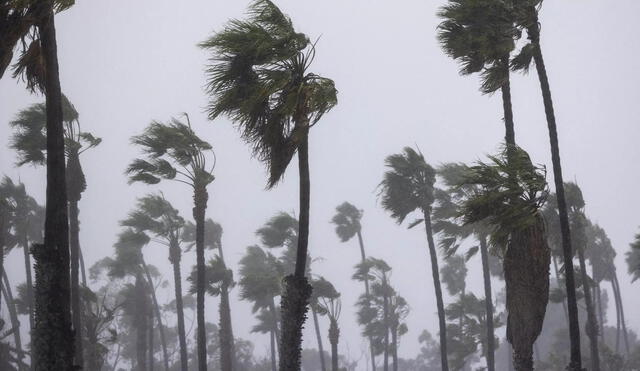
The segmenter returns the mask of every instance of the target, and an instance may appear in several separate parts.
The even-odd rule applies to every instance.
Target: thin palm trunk
[[[366,258],[365,250],[361,230],[357,230],[357,235],[360,248],[361,256],[361,262],[364,263]],[[375,354],[373,346],[373,339],[369,336],[369,342],[370,358],[372,369],[372,371],[376,370],[375,358]],[[370,298],[370,293],[368,277],[366,275],[364,278],[365,291],[367,299]],[[369,304],[367,301],[367,305]]]
[[[493,317],[494,317],[493,310],[492,292],[490,272],[489,267],[488,249],[485,235],[479,238],[480,243],[480,247],[484,282],[485,300],[487,339],[486,358],[488,371],[495,371],[495,341]]]
[[[197,272],[196,287],[197,332],[197,344],[198,366],[198,371],[207,371],[207,365],[206,335],[205,318],[205,262],[204,251],[205,215],[208,198],[208,194],[205,187],[196,186],[194,193],[194,205],[193,214],[196,224],[196,268]]]
[[[148,354],[147,352],[148,360],[148,371],[154,371],[155,360],[154,355],[155,351],[154,332],[154,323],[153,319],[154,317],[153,310],[151,306],[149,306],[146,315],[148,340]]]
[[[613,280],[611,280],[612,292],[613,294],[616,311],[616,339],[615,352],[617,353],[619,352],[619,348],[621,333],[621,324],[620,305],[616,291],[615,284]]]
[[[276,354],[276,345],[277,341],[276,340],[275,331],[271,330],[273,331],[270,331],[270,339],[271,359],[271,365],[272,371],[276,371],[277,369]]]
[[[270,302],[269,305],[269,311],[271,312],[272,316],[275,340],[276,340],[275,345],[275,346],[279,356],[280,354],[280,345],[279,345],[281,337],[280,331],[281,323],[279,323],[277,316],[276,308],[274,298],[272,297]]]
[[[587,313],[586,333],[590,340],[591,367],[593,371],[600,371],[600,364],[598,342],[598,327],[593,302],[591,295],[591,290],[589,280],[587,274],[584,253],[584,246],[577,246],[584,296]]]
[[[173,243],[170,247],[170,258],[173,268],[177,319],[179,344],[180,348],[180,357],[181,371],[188,371],[188,359],[184,318],[184,312],[182,296],[182,283],[180,262],[181,258],[181,254],[180,247]]]
[[[155,311],[156,320],[157,318],[158,327],[160,335],[165,371],[169,371],[169,362],[165,336],[165,332],[155,290],[150,272],[147,266],[143,259],[142,264],[153,303],[153,307],[150,308],[152,315]],[[152,367],[151,363],[149,367]]]
[[[389,371],[389,357],[390,343],[389,334],[390,330],[389,323],[389,299],[386,292],[387,288],[388,288],[386,278],[383,282],[385,292],[383,298],[383,311],[384,329],[385,333],[384,338],[383,368],[384,371]]]
[[[79,211],[78,206],[78,195],[70,195],[69,204],[69,236],[71,275],[71,294],[72,320],[75,337],[75,363],[84,368],[82,325],[82,313],[79,282],[79,252],[80,248],[79,241],[79,219],[78,215]]]
[[[86,275],[85,265],[83,257],[82,249],[80,248],[78,252],[79,252],[79,258],[81,274],[82,281],[82,285],[85,287],[87,286]]]
[[[515,132],[513,115],[509,73],[508,67],[509,63],[509,57],[507,56],[502,58],[501,63],[505,66],[506,70],[506,80],[501,87],[501,92],[503,105],[503,109],[505,128],[505,141],[508,146],[515,146]]]
[[[620,317],[622,329],[623,338],[625,343],[625,349],[628,356],[630,353],[630,349],[626,324],[624,312],[624,308],[622,300],[620,287],[616,272],[614,272],[614,276],[613,280],[615,283],[615,296],[616,294],[618,299],[619,305]]]
[[[554,267],[554,269],[558,287],[560,288],[560,275],[558,266],[557,261],[555,255],[552,254],[552,259]],[[566,303],[564,300],[562,302],[563,312],[565,316],[565,320],[568,321],[568,313]]]
[[[308,245],[310,202],[310,182],[308,150],[308,118],[306,124],[302,125],[304,133],[301,133],[301,138],[298,147],[299,173],[300,181],[300,210],[298,240],[295,269],[295,273],[284,278],[284,289],[281,299],[282,317],[282,336],[280,340],[280,350],[279,367],[280,371],[293,371],[300,370],[302,338],[302,333],[312,289],[306,276],[306,265]],[[296,124],[302,124],[301,120],[297,120]]]
[[[231,313],[229,297],[229,288],[226,282],[222,284],[220,296],[219,315],[219,327],[220,349],[221,357],[220,355],[221,369],[223,371],[232,371],[235,367],[235,353],[234,340],[231,317]],[[220,258],[226,270],[226,265],[223,252],[222,244],[220,244],[219,249]]]
[[[448,371],[447,346],[446,323],[441,285],[439,274],[438,259],[432,230],[430,210],[423,210],[424,219],[430,257],[432,274],[436,297],[439,321],[440,341],[441,365],[442,371]]]
[[[147,350],[148,342],[147,333],[148,331],[147,320],[148,294],[145,289],[144,280],[141,273],[137,273],[135,283],[136,299],[135,316],[136,342],[136,371],[147,371]]]
[[[22,359],[25,355],[22,345],[20,331],[20,325],[18,316],[13,297],[11,288],[6,271],[3,270],[2,274],[2,278],[4,283],[2,286],[2,295],[4,296],[5,300],[8,310],[10,319],[15,342],[15,347],[17,351],[19,360],[20,370],[24,370],[26,369],[23,365]]]
[[[599,328],[601,329],[600,334],[601,341],[603,346],[606,346],[604,334],[604,318],[603,314],[602,301],[600,283],[598,282],[595,287],[598,312],[599,324],[600,324]]]
[[[338,371],[338,349],[339,337],[340,331],[337,322],[335,318],[330,318],[329,338],[331,346],[331,357],[332,371]]]
[[[69,370],[73,368],[74,338],[71,321],[70,295],[69,246],[64,135],[62,119],[62,97],[59,76],[55,25],[52,1],[43,1],[38,4],[42,11],[38,26],[45,69],[47,149],[47,181],[44,244],[34,248],[34,257],[36,261],[35,324],[32,344],[34,369],[39,370]]]
[[[29,316],[29,333],[31,334],[34,328],[34,310],[33,306],[34,302],[33,291],[32,270],[31,257],[29,251],[29,243],[26,234],[24,235],[22,244],[24,256],[25,269],[26,283],[26,292],[28,304]]]
[[[312,307],[311,309],[313,318],[316,335],[318,346],[320,362],[321,369],[322,371],[326,371],[326,367],[325,363],[324,352],[322,341],[322,337],[321,335],[318,317],[316,310]]]
[[[540,31],[537,16],[537,10],[531,6],[531,14],[535,16],[535,20],[527,30],[528,36],[534,46],[533,57],[540,84],[548,127],[552,161],[562,239],[562,244],[564,259],[566,289],[569,323],[569,331],[571,346],[570,352],[571,356],[569,371],[578,371],[582,370],[579,323],[573,264],[573,257],[570,230],[564,188],[556,121],[551,93],[544,60],[542,55],[540,43]]]
[[[392,341],[392,347],[391,345],[393,364],[393,371],[398,371],[398,330],[397,326],[395,326],[391,329]]]

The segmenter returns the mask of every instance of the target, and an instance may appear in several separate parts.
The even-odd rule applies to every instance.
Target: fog
[[[362,226],[368,255],[386,260],[393,269],[391,281],[412,309],[407,319],[409,332],[402,337],[399,356],[412,359],[421,350],[417,338],[424,329],[438,333],[436,306],[424,229],[399,225],[381,208],[377,188],[384,174],[384,158],[406,146],[418,146],[433,167],[446,162],[473,162],[497,151],[504,135],[500,95],[481,95],[477,76],[460,77],[457,64],[443,53],[436,38],[437,11],[445,1],[310,1],[276,0],[277,5],[291,17],[297,30],[319,39],[312,71],[336,81],[338,105],[310,130],[311,203],[309,254],[315,259],[311,270],[329,279],[342,295],[340,353],[359,361],[357,370],[366,370],[368,346],[357,323],[354,306],[363,284],[350,279],[361,256],[356,241],[340,242],[330,221],[337,205],[347,200],[364,211]],[[191,219],[192,190],[181,183],[163,181],[158,185],[128,184],[124,170],[141,153],[128,142],[153,120],[164,121],[188,112],[195,131],[212,144],[216,155],[215,180],[209,187],[207,216],[223,225],[226,262],[238,278],[237,264],[249,246],[260,242],[254,232],[280,210],[298,215],[298,176],[295,158],[283,181],[271,190],[266,190],[267,174],[226,116],[209,122],[206,115],[205,68],[209,54],[195,45],[222,28],[230,18],[244,18],[248,1],[81,1],[56,17],[58,48],[62,89],[79,111],[82,128],[103,139],[101,145],[83,155],[82,162],[88,185],[80,203],[80,241],[87,267],[113,252],[120,221],[133,209],[137,198],[160,189],[185,218]],[[624,257],[640,225],[637,211],[640,204],[638,161],[640,154],[640,89],[640,46],[638,42],[640,1],[563,0],[545,2],[541,12],[542,42],[554,100],[565,181],[578,182],[585,196],[587,215],[606,230],[617,253],[616,261],[629,328],[640,331],[638,288],[631,283]],[[534,70],[528,75],[511,75],[516,139],[534,161],[548,168],[547,180],[553,189],[548,134],[537,77]],[[41,167],[15,167],[16,153],[8,147],[12,130],[8,124],[19,110],[44,99],[43,95],[30,95],[23,83],[6,75],[0,82],[0,172],[25,183],[28,192],[44,205],[46,171]],[[254,342],[256,355],[269,355],[269,337],[249,332],[255,323],[249,302],[238,300],[238,287],[230,292],[234,335]],[[167,247],[152,245],[144,249],[145,259],[171,278]],[[14,250],[4,263],[12,283],[24,281],[23,254]],[[484,297],[479,258],[469,262],[468,290]],[[218,298],[206,297],[208,322],[218,322]],[[317,347],[312,322],[307,321],[304,332],[304,348]],[[193,250],[183,254],[182,272],[189,272],[196,260]],[[159,302],[166,303],[173,299],[172,285],[158,291]],[[615,312],[609,311],[609,324],[615,323]],[[504,285],[496,280],[494,294]],[[321,322],[323,335],[329,323]],[[445,304],[451,301],[445,290]]]

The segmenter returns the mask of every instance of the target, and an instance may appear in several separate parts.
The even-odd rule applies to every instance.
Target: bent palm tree
[[[193,190],[193,198],[194,202],[193,215],[196,225],[196,263],[198,268],[197,291],[197,318],[198,370],[206,371],[207,365],[206,340],[206,333],[204,313],[205,287],[205,260],[204,256],[205,242],[205,215],[208,199],[207,186],[214,180],[213,171],[214,163],[209,169],[207,153],[213,153],[211,145],[198,137],[191,127],[189,117],[185,114],[186,124],[174,118],[168,123],[153,121],[145,130],[143,134],[132,137],[132,143],[141,147],[147,159],[136,159],[129,166],[126,172],[130,177],[130,183],[139,181],[148,184],[156,184],[163,180],[174,180],[190,186]]]
[[[424,222],[427,236],[428,247],[431,263],[431,268],[439,318],[441,365],[443,371],[448,371],[446,332],[446,324],[438,264],[438,258],[433,236],[431,217],[434,198],[435,171],[425,160],[422,154],[409,147],[405,147],[402,153],[388,156],[385,161],[388,170],[385,172],[383,180],[380,184],[380,195],[382,199],[382,205],[400,225],[407,216],[415,211],[421,212],[423,218],[411,223],[410,228]]]
[[[212,63],[208,68],[208,90],[211,100],[208,109],[210,120],[226,113],[238,126],[244,139],[253,146],[254,155],[267,164],[269,172],[268,189],[281,180],[294,154],[298,152],[300,182],[300,202],[299,235],[296,260],[295,273],[285,278],[285,289],[282,298],[283,322],[281,370],[299,370],[300,364],[302,334],[311,288],[305,275],[306,271],[309,227],[310,188],[308,139],[309,131],[337,102],[337,93],[333,81],[308,72],[315,55],[315,48],[304,34],[295,32],[291,20],[269,0],[257,0],[250,7],[250,18],[246,21],[235,20],[230,22],[225,29],[203,42],[200,46],[213,52]]]
[[[349,202],[345,202],[336,207],[336,213],[332,218],[331,222],[336,225],[335,229],[338,236],[342,242],[347,242],[355,236],[357,236],[359,244],[361,256],[361,263],[365,261],[366,257],[362,234],[362,227],[360,221],[363,215],[363,211],[358,209]],[[376,371],[375,356],[371,339],[369,339],[370,351],[370,356],[372,371]],[[365,293],[368,297],[370,293],[368,280],[365,278],[364,283],[365,289]]]
[[[78,204],[86,187],[86,179],[80,161],[80,155],[87,150],[95,147],[101,143],[101,139],[94,137],[91,133],[82,131],[79,119],[79,114],[71,102],[63,94],[62,103],[66,166],[66,181],[68,201],[69,223],[69,243],[70,247],[72,318],[74,330],[79,335],[75,337],[75,352],[76,362],[80,365],[84,364],[83,357],[82,315],[83,311],[81,307],[79,275],[80,261],[79,218],[79,211]],[[47,157],[47,148],[46,107],[44,103],[39,103],[19,112],[17,116],[10,124],[15,130],[10,146],[18,152],[18,166],[29,164],[36,166],[44,165]]]
[[[490,226],[489,242],[495,248],[502,252],[507,297],[506,304],[508,313],[507,324],[507,340],[512,344],[514,353],[514,364],[516,371],[533,370],[533,344],[541,332],[549,296],[549,277],[550,253],[545,236],[544,221],[539,211],[546,199],[548,192],[544,174],[541,169],[533,165],[527,153],[518,147],[511,147],[504,150],[500,156],[489,156],[490,163],[480,163],[470,168],[470,173],[461,180],[461,184],[478,187],[479,191],[471,195],[464,201],[461,213],[465,224],[483,222]]]
[[[548,128],[553,169],[562,239],[569,320],[569,327],[571,346],[571,361],[569,367],[570,371],[581,370],[580,333],[573,267],[573,259],[569,218],[565,195],[555,114],[546,68],[541,49],[540,40],[540,23],[538,17],[538,13],[542,0],[515,0],[514,4],[516,24],[521,28],[526,30],[530,43],[524,46],[519,55],[515,58],[512,66],[514,70],[528,71],[530,64],[534,61],[539,80]]]

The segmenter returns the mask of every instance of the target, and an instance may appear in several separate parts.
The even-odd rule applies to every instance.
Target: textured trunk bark
[[[485,298],[485,302],[487,337],[486,351],[487,371],[495,371],[495,339],[493,318],[494,316],[493,312],[492,291],[490,271],[489,267],[488,248],[485,235],[479,238],[481,255],[483,274]]]
[[[540,84],[548,127],[552,161],[562,239],[562,244],[564,259],[566,291],[569,322],[569,330],[571,345],[571,360],[568,371],[582,371],[579,322],[573,265],[573,257],[570,230],[564,188],[556,121],[551,93],[548,78],[540,44],[540,33],[536,9],[531,6],[531,13],[536,19],[527,30],[528,36],[534,46],[534,61]]]
[[[587,313],[586,333],[590,340],[591,369],[594,371],[600,371],[600,363],[598,341],[598,327],[591,294],[591,290],[587,274],[584,253],[584,247],[580,243],[577,249],[581,273],[581,277]]]
[[[300,179],[300,211],[299,226],[295,273],[284,278],[283,282],[284,290],[281,298],[282,328],[282,336],[280,340],[280,352],[279,367],[280,371],[300,371],[302,336],[302,329],[307,316],[308,306],[312,288],[306,277],[306,265],[308,245],[310,200],[310,181],[308,151],[308,126],[303,134],[298,149],[299,169]]]
[[[317,313],[314,309],[313,306],[311,309],[313,318],[316,335],[318,346],[320,361],[321,370],[326,371],[326,366],[324,356],[324,351],[322,342],[322,338],[320,330],[319,322]]]
[[[329,334],[329,338],[331,346],[331,357],[332,371],[338,371],[338,347],[340,331],[336,319],[332,318],[330,323]]]
[[[376,371],[375,354],[373,346],[373,339],[369,336],[369,344],[370,360],[372,368],[372,371]],[[362,234],[360,230],[357,233],[358,240],[360,248],[361,256],[361,262],[364,263],[366,259],[365,249]],[[364,282],[365,288],[365,292],[368,299],[370,296],[369,282],[367,277],[365,276]]]
[[[169,362],[165,336],[165,332],[159,307],[151,275],[147,265],[143,259],[142,264],[146,278],[149,291],[153,302],[153,306],[154,307],[150,308],[152,315],[155,311],[155,315],[157,320],[163,354],[163,359],[164,363],[165,371],[169,371]],[[153,325],[151,332],[153,335]],[[149,365],[152,367],[152,364]]]
[[[544,232],[544,221],[538,217],[537,223],[522,231],[514,232],[503,261],[506,288],[507,328],[507,339],[513,347],[513,355],[515,371],[533,371],[533,345],[541,332],[549,296],[549,281],[550,253]]]
[[[205,216],[208,198],[208,194],[205,187],[196,186],[194,193],[194,203],[193,216],[196,223],[196,268],[197,272],[196,287],[197,332],[198,371],[207,371],[207,365],[206,335],[205,318],[205,263],[204,250]]]
[[[446,326],[446,320],[439,274],[438,259],[432,230],[430,210],[423,210],[424,220],[428,243],[428,248],[430,256],[433,281],[436,297],[439,321],[440,341],[441,365],[442,371],[449,371],[448,360]]]
[[[79,195],[70,195],[70,199],[68,204],[69,218],[69,238],[71,274],[71,294],[72,320],[75,337],[75,363],[84,368],[82,325],[82,305],[80,296],[79,273],[79,252],[80,248],[79,239],[79,214],[78,203]]]
[[[135,318],[136,338],[136,371],[147,371],[147,331],[148,333],[147,325],[148,295],[145,288],[144,280],[141,273],[137,273],[135,282],[136,298]]]
[[[44,245],[37,245],[34,249],[34,257],[36,261],[35,324],[32,343],[34,369],[38,371],[45,370],[69,370],[73,368],[74,338],[71,321],[70,299],[69,242],[67,210],[67,199],[65,169],[65,150],[62,117],[62,99],[58,67],[56,35],[52,1],[43,1],[39,3],[43,16],[38,25],[46,74],[45,78],[47,127],[47,180]]]
[[[184,318],[184,312],[182,296],[182,283],[180,262],[181,260],[181,253],[180,246],[174,243],[170,247],[170,260],[173,267],[174,282],[176,306],[178,331],[178,335],[180,350],[180,359],[181,371],[188,371],[188,359]]]
[[[5,300],[8,310],[14,337],[15,345],[18,355],[18,359],[21,360],[19,369],[25,371],[27,368],[23,366],[23,360],[25,353],[22,346],[20,330],[20,324],[11,289],[10,283],[7,276],[6,271],[3,270],[2,274],[2,278],[4,283],[2,286],[2,295],[4,296]]]
[[[221,290],[221,298],[219,310],[219,331],[221,354],[221,371],[230,371],[236,368],[235,351],[234,339],[229,296],[229,288],[227,284],[223,284]],[[222,244],[220,244],[219,249],[220,258],[226,270],[226,267]]]

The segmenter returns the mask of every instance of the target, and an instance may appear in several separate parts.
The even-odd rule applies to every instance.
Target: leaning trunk
[[[193,214],[196,224],[196,269],[197,273],[196,286],[196,300],[197,322],[197,347],[198,371],[207,371],[206,327],[205,326],[205,262],[204,251],[205,215],[208,198],[208,194],[205,188],[199,185],[195,187],[194,196],[194,205]]]
[[[71,275],[72,322],[75,335],[75,363],[80,366],[84,367],[83,353],[82,318],[82,314],[79,279],[79,229],[78,206],[78,200],[70,196],[69,207],[69,227],[70,235],[69,235]]]
[[[369,344],[370,360],[372,368],[372,371],[376,371],[375,357],[375,353],[373,345],[373,339],[369,336]],[[361,230],[358,230],[357,235],[359,243],[361,255],[361,262],[364,263],[366,259],[366,257],[363,240]],[[364,278],[365,291],[367,300],[367,307],[369,304],[368,299],[370,298],[370,294],[368,277],[366,275]]]
[[[441,365],[442,371],[448,371],[447,346],[446,321],[440,280],[437,254],[432,230],[430,210],[423,210],[426,231],[431,264],[433,282],[435,290],[439,320],[440,342]]]
[[[507,328],[507,340],[512,344],[514,365],[516,371],[533,371],[533,346],[542,329],[549,293],[549,283],[550,251],[547,244],[544,228],[544,221],[538,216],[535,224],[520,231],[513,232],[503,261],[506,288]]]
[[[71,321],[70,299],[69,245],[65,167],[65,150],[62,117],[62,97],[59,76],[55,27],[52,1],[42,1],[43,16],[38,25],[46,74],[45,79],[47,128],[47,178],[44,244],[35,246],[34,251],[36,279],[35,306],[35,326],[32,344],[34,370],[69,370],[73,368],[74,338]]]
[[[157,321],[160,335],[165,371],[169,370],[169,366],[168,353],[166,343],[164,327],[160,311],[158,302],[150,272],[146,263],[142,260],[142,264],[147,281],[148,286],[151,297],[153,301],[153,308],[149,309],[156,313],[155,314]],[[149,367],[154,367],[151,363]]]
[[[221,369],[223,371],[230,371],[235,369],[235,351],[234,340],[231,317],[231,313],[229,297],[229,285],[226,281],[222,284],[220,296],[221,299],[219,307],[219,327],[220,349],[221,357],[220,355]],[[220,258],[226,270],[226,265],[223,252],[222,244],[220,244],[219,249]]]
[[[621,322],[623,338],[625,343],[625,347],[627,355],[630,355],[630,350],[627,330],[625,318],[624,314],[624,310],[619,283],[616,272],[614,272],[613,277],[613,281],[615,284],[615,292],[614,292],[618,299],[620,316],[620,322]]]
[[[23,363],[22,358],[24,357],[25,353],[22,347],[20,331],[20,325],[18,316],[13,297],[10,284],[5,270],[2,277],[4,284],[2,286],[2,295],[4,296],[5,300],[8,310],[15,342],[15,346],[18,356],[21,371],[25,369],[22,365]]]
[[[329,338],[331,346],[331,357],[332,371],[338,371],[338,347],[340,331],[337,322],[335,318],[331,318],[330,323],[329,334]]]
[[[487,371],[495,371],[495,337],[494,333],[492,291],[488,257],[488,249],[485,235],[479,238],[480,243],[480,247],[483,273],[485,298],[486,322],[487,338],[486,351]]]
[[[571,347],[570,351],[571,360],[568,371],[578,371],[582,369],[581,362],[580,334],[573,264],[573,257],[569,223],[564,188],[555,115],[546,69],[540,46],[540,33],[536,9],[532,6],[530,12],[536,19],[527,30],[528,35],[533,45],[533,56],[541,88],[549,134],[552,161],[562,239],[562,245],[564,258],[565,276]]]
[[[307,132],[303,133],[298,148],[300,187],[300,211],[297,254],[294,274],[287,276],[283,279],[283,293],[281,298],[282,324],[282,336],[280,340],[280,358],[279,367],[280,371],[293,371],[300,370],[301,359],[302,329],[307,315],[309,300],[313,289],[305,276],[308,244],[310,200],[310,182],[308,152],[308,125]]]
[[[505,141],[508,146],[507,150],[509,151],[509,149],[516,145],[515,140],[515,133],[512,104],[509,75],[509,57],[507,56],[501,59],[501,63],[506,70],[506,79],[501,88],[501,92],[503,105],[503,109],[505,128]]]
[[[314,324],[316,335],[318,346],[320,362],[321,367],[321,371],[326,371],[326,368],[324,355],[324,351],[322,342],[322,338],[320,330],[319,322],[317,313],[313,307],[311,309],[314,322]]]
[[[586,266],[584,254],[584,247],[580,243],[577,249],[580,266],[583,291],[587,314],[586,333],[590,340],[591,369],[594,371],[600,371],[600,364],[598,342],[598,327],[593,303],[591,295],[591,285],[590,285],[586,270]]]
[[[174,243],[170,247],[170,260],[173,267],[174,280],[176,307],[177,317],[178,335],[180,350],[180,357],[181,371],[188,371],[188,359],[184,318],[184,312],[182,296],[182,289],[181,285],[182,283],[180,262],[181,256],[180,246]]]

